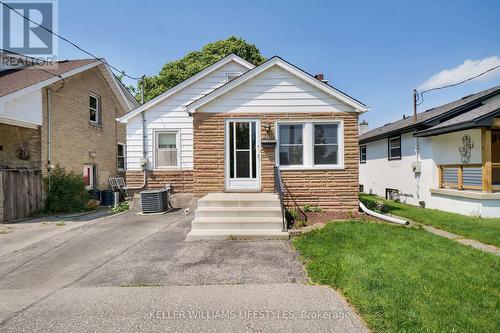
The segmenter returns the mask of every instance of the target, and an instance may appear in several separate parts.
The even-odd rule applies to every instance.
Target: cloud
[[[434,75],[423,83],[416,89],[420,90],[425,90],[444,86],[457,83],[466,79],[470,78],[496,66],[500,65],[500,58],[496,56],[492,56],[479,60],[465,60],[464,63],[455,68],[444,70]],[[487,81],[492,79],[497,76],[500,76],[500,68],[474,79],[474,81]]]

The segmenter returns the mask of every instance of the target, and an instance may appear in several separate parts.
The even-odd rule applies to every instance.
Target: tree
[[[144,88],[144,96],[145,102],[150,100],[199,72],[228,55],[233,53],[255,65],[259,65],[265,61],[265,58],[261,55],[259,50],[255,45],[247,43],[243,38],[232,36],[224,40],[221,40],[207,44],[199,51],[191,52],[181,59],[169,62],[164,65],[158,75],[147,77],[143,80]],[[140,87],[137,93],[136,98],[140,101]]]

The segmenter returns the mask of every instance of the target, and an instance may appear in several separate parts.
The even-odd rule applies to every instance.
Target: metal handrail
[[[286,220],[285,215],[286,208],[284,204],[284,193],[283,184],[280,171],[278,166],[274,166],[274,190],[277,195],[278,193],[278,195],[280,202],[282,218],[282,231],[285,232],[287,231],[287,224]]]
[[[285,192],[292,201],[293,201],[294,207],[302,216],[304,221],[307,222],[307,216],[302,210],[294,199],[285,183],[283,182],[280,171],[278,166],[274,166],[274,187],[275,193],[277,193],[279,197],[281,206],[283,226],[283,231],[286,231],[288,228],[286,217]]]

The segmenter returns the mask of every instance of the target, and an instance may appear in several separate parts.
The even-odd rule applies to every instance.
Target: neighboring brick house
[[[50,67],[27,66],[0,70],[0,170],[19,170],[24,169],[38,171],[45,177],[51,168],[58,165],[68,170],[85,175],[86,185],[90,188],[108,189],[108,178],[125,172],[125,128],[115,120],[138,105],[134,99],[116,78],[104,62],[93,59],[78,60],[62,61]]]
[[[230,55],[119,119],[127,125],[127,177],[129,186],[154,188],[171,185],[173,193],[189,192],[204,202],[213,197],[209,193],[274,193],[276,165],[288,190],[287,195],[300,205],[309,204],[333,211],[356,211],[358,204],[358,115],[368,110],[365,105],[327,84],[320,75],[314,77],[276,56],[256,67],[235,55]],[[197,239],[193,233],[198,225],[207,221],[199,219],[210,209],[198,208],[197,217],[193,223],[192,239]],[[219,233],[213,231],[212,236],[234,234],[236,229]],[[236,234],[243,236],[259,235],[258,230]],[[259,196],[246,194],[240,198]],[[228,194],[222,200],[231,200]]]

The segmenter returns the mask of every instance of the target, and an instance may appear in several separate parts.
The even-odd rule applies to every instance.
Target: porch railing
[[[295,211],[299,214],[301,214],[305,223],[307,220],[307,216],[301,209],[293,197],[283,181],[281,175],[281,173],[278,166],[274,166],[274,190],[276,194],[278,194],[280,201],[282,215],[283,231],[287,231],[288,227],[287,217],[286,219],[287,206],[285,203],[285,196],[288,196],[292,200]]]
[[[438,165],[439,178],[439,188],[453,188],[461,190],[481,190],[486,192],[490,192],[493,190],[500,190],[500,163],[491,163],[491,172],[484,166],[480,164],[454,164]]]

